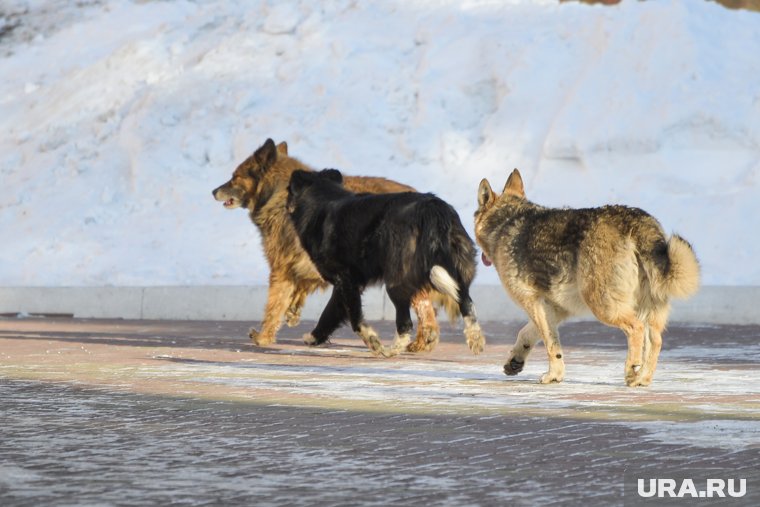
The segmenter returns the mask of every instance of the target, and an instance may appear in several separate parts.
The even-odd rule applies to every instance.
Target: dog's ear
[[[518,169],[514,169],[508,178],[503,191],[503,195],[509,195],[518,197],[525,198],[525,194],[523,182],[522,178]]]
[[[275,163],[277,156],[277,149],[272,139],[271,138],[266,140],[264,144],[256,150],[253,156],[261,171],[265,171],[271,167]]]
[[[292,174],[289,182],[288,189],[291,194],[296,194],[300,192],[303,188],[309,184],[309,178],[310,174],[306,171],[300,170],[295,170]]]
[[[336,183],[342,186],[343,182],[343,177],[339,170],[333,169],[324,169],[319,172],[320,177]]]
[[[478,202],[479,208],[483,208],[492,204],[496,197],[487,179],[485,178],[481,180],[478,191]]]
[[[277,154],[280,156],[288,157],[288,147],[287,143],[284,141],[280,143],[279,143],[276,148],[277,150]]]

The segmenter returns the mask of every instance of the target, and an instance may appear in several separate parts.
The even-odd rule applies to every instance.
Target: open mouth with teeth
[[[223,204],[225,208],[230,208],[235,206],[236,204],[236,199],[234,198],[230,198],[225,201],[224,202]]]

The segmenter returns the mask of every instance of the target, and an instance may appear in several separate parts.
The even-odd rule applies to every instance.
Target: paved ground
[[[547,366],[543,350],[536,350],[520,376],[506,378],[500,371],[519,325],[490,322],[483,325],[489,340],[484,355],[471,356],[457,330],[446,328],[443,341],[432,353],[377,360],[344,328],[328,348],[308,349],[297,339],[312,323],[283,331],[280,343],[268,349],[253,348],[244,338],[247,325],[233,322],[92,321],[65,319],[1,319],[0,332],[0,505],[452,505],[624,505],[641,505],[629,483],[633,477],[701,477],[706,469],[724,479],[748,477],[746,496],[729,505],[760,505],[760,384],[760,326],[670,326],[654,385],[645,389],[628,389],[623,384],[624,338],[618,331],[585,322],[562,327],[567,373],[564,384],[543,386],[535,382]],[[381,336],[392,337],[391,324],[377,323]]]

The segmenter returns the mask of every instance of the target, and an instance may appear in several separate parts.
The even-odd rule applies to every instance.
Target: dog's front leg
[[[544,342],[546,348],[549,364],[549,371],[542,375],[539,379],[539,383],[544,384],[561,382],[564,378],[565,370],[564,360],[557,327],[559,322],[565,317],[565,314],[561,314],[539,301],[529,305],[526,308],[531,320]]]
[[[379,337],[373,328],[367,324],[364,319],[361,301],[362,288],[351,284],[340,288],[343,302],[347,310],[353,331],[359,335],[370,350],[376,356],[380,356],[389,357],[393,354],[384,347],[380,341]]]
[[[294,327],[300,322],[301,312],[307,296],[311,291],[305,285],[297,285],[295,289],[290,303],[285,315],[286,324],[290,327]]]
[[[390,355],[397,355],[409,347],[410,335],[413,326],[409,309],[412,298],[409,297],[408,292],[401,288],[395,287],[388,287],[387,292],[396,310],[396,335],[392,346],[390,350]],[[424,326],[420,321],[419,327],[420,329]]]
[[[255,345],[264,346],[274,343],[276,340],[276,334],[281,326],[283,316],[291,299],[294,289],[294,285],[288,280],[282,277],[270,274],[268,297],[261,331],[259,332],[254,328],[250,328],[249,335]]]
[[[516,375],[522,371],[525,361],[536,343],[540,340],[540,335],[537,329],[533,323],[529,322],[518,332],[517,339],[504,365],[504,373],[509,376]]]
[[[340,293],[340,289],[336,285],[333,289],[330,299],[324,309],[318,321],[317,325],[312,332],[304,335],[303,339],[306,344],[315,346],[326,342],[330,336],[346,319],[347,312]]]

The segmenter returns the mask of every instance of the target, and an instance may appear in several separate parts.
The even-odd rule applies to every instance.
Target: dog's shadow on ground
[[[305,345],[301,340],[278,339],[276,344],[264,347],[251,344],[244,346],[240,350],[268,355],[285,356],[295,356],[337,359],[370,360],[384,361],[411,360],[420,360],[432,363],[460,363],[456,360],[431,357],[429,352],[404,352],[400,355],[389,357],[374,356],[366,346],[360,343],[356,344],[334,343],[329,341],[325,344],[314,346]],[[359,354],[345,354],[344,350],[355,351]],[[296,348],[283,348],[276,345],[291,346]]]
[[[489,384],[497,384],[503,387],[525,388],[559,395],[570,388],[574,393],[578,387],[616,387],[625,388],[624,384],[617,384],[614,380],[604,381],[590,381],[567,379],[560,383],[542,384],[538,382],[538,374],[520,378],[499,375],[498,368],[482,372],[471,372],[459,370],[428,370],[399,368],[384,368],[381,363],[358,365],[290,364],[210,360],[164,356],[154,356],[154,360],[189,366],[234,368],[243,371],[265,371],[287,373],[312,373],[320,375],[360,375],[366,378],[392,379],[400,375],[420,377],[438,381],[467,382],[485,382]],[[357,360],[357,356],[337,355],[327,357],[339,357]],[[306,353],[297,355],[309,355]]]
[[[349,366],[317,364],[290,364],[232,361],[232,362],[164,356],[154,356],[154,360],[190,366],[220,367],[247,370],[259,370],[298,373],[303,372],[321,374],[350,375],[360,375],[367,378],[376,378],[391,379],[399,375],[426,377],[431,379],[457,381],[484,381],[488,382],[496,380],[498,377],[480,372],[469,372],[458,370],[429,370],[385,368],[379,362],[377,367],[366,365],[357,365],[353,364]],[[351,359],[357,359],[357,356],[342,356]]]

